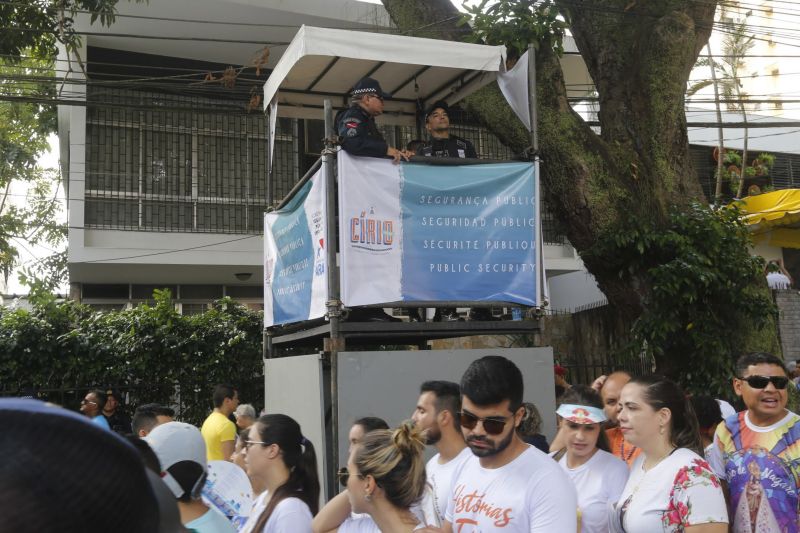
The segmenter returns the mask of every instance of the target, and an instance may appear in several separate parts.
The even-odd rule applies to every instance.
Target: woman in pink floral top
[[[610,530],[617,533],[676,533],[728,533],[728,515],[723,493],[719,482],[702,456],[702,447],[696,417],[683,392],[678,385],[662,377],[653,376],[633,379],[622,389],[620,401],[621,409],[618,419],[626,440],[644,451],[632,466],[629,479],[618,502],[613,507],[610,517]]]

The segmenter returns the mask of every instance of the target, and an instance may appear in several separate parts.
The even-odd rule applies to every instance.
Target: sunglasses
[[[97,405],[97,402],[91,400],[83,399],[81,401],[82,406],[84,404],[92,404]]]
[[[348,469],[345,467],[343,467],[338,470],[336,474],[339,479],[340,484],[344,487],[346,487],[350,476]],[[357,473],[357,477],[363,477],[363,476]]]
[[[750,387],[756,389],[764,389],[771,382],[777,390],[781,390],[786,389],[790,378],[783,376],[766,376],[754,375],[741,378],[740,379],[747,382]]]
[[[261,441],[255,441],[245,440],[244,443],[244,449],[249,451],[249,447],[252,445],[258,444],[263,445],[268,445],[268,443]]]
[[[462,411],[459,413],[460,421],[460,425],[471,431],[476,427],[478,422],[482,422],[483,427],[487,434],[494,435],[498,435],[502,433],[509,418],[510,417],[490,417],[482,418],[466,411]]]

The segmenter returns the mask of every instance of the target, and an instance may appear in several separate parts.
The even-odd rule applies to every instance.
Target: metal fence
[[[245,113],[238,101],[90,86],[87,93],[86,162],[84,175],[70,175],[70,182],[85,180],[85,225],[90,228],[169,232],[261,233],[263,226],[263,213],[266,208],[266,119],[260,112]],[[280,174],[296,180],[298,171],[296,132],[292,120],[280,120],[276,136],[276,162]]]
[[[568,371],[567,378],[568,382],[573,385],[577,384],[590,385],[598,377],[619,370],[625,370],[636,377],[653,373],[653,363],[651,359],[645,356],[629,359],[619,356],[605,355],[600,357],[593,357],[590,362],[581,357],[569,356],[558,359],[558,363]]]
[[[40,400],[49,402],[76,412],[80,409],[81,401],[89,390],[97,389],[102,391],[113,389],[119,392],[123,398],[120,409],[131,417],[137,406],[149,403],[159,403],[173,409],[177,420],[188,422],[199,426],[213,407],[210,392],[210,384],[202,384],[201,388],[183,387],[183,392],[180,383],[175,383],[159,383],[139,386],[135,385],[111,385],[95,386],[89,385],[55,388],[44,388],[32,390],[0,390],[0,397],[11,397],[30,396]],[[260,408],[263,404],[263,376],[254,376],[246,383],[237,383],[237,390],[242,394],[249,393],[244,400]]]
[[[787,153],[767,152],[776,157],[768,178],[764,178],[764,183],[777,190],[781,189],[800,188],[800,155]],[[714,147],[693,145],[690,148],[690,155],[702,188],[707,198],[713,198],[716,184],[716,174],[717,164],[713,157]],[[748,157],[749,161],[759,155],[764,150],[751,150]],[[729,197],[733,196],[726,181],[723,188],[723,195]],[[741,150],[736,151],[741,155]]]
[[[203,232],[260,234],[263,230],[263,214],[268,206],[267,157],[268,145],[266,117],[258,110],[247,113],[240,100],[90,85],[87,91],[86,161],[84,175],[73,173],[69,180],[74,183],[85,179],[85,224],[87,228],[167,232]],[[278,118],[275,138],[271,196],[276,202],[286,195],[318,157],[323,145],[324,129],[322,121]],[[510,160],[516,158],[511,150],[467,113],[454,106],[452,110],[452,132],[472,141],[480,158]],[[382,131],[390,144],[404,147],[411,141],[427,135],[413,126],[383,126]],[[545,204],[542,218],[544,241],[551,244],[567,244],[566,239]]]

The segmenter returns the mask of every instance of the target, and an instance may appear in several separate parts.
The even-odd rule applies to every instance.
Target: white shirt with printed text
[[[463,462],[453,475],[452,496],[448,503],[445,519],[450,522],[454,533],[483,533],[488,531],[503,533],[535,533],[574,532],[577,528],[577,500],[574,486],[562,469],[547,455],[530,445],[523,453],[506,465],[493,469],[484,468],[480,465],[479,458],[474,455]]]

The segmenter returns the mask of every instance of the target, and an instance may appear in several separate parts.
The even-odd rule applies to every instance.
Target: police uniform
[[[418,149],[417,155],[431,157],[478,158],[477,154],[473,145],[470,141],[454,135],[450,135],[447,139],[439,139],[433,138]]]
[[[352,106],[338,117],[337,130],[342,148],[351,155],[383,158],[387,156],[388,145],[376,125],[373,117],[357,104]]]
[[[475,148],[471,142],[455,135],[448,135],[448,137],[441,139],[433,137],[417,150],[417,155],[431,157],[472,158],[478,158]],[[438,308],[433,321],[454,321],[461,320],[455,308]],[[490,321],[494,319],[489,309],[481,308],[471,308],[469,314],[470,320]],[[427,111],[425,117],[427,123],[429,117],[436,109],[440,109],[449,114],[449,107],[445,101],[437,101]]]

